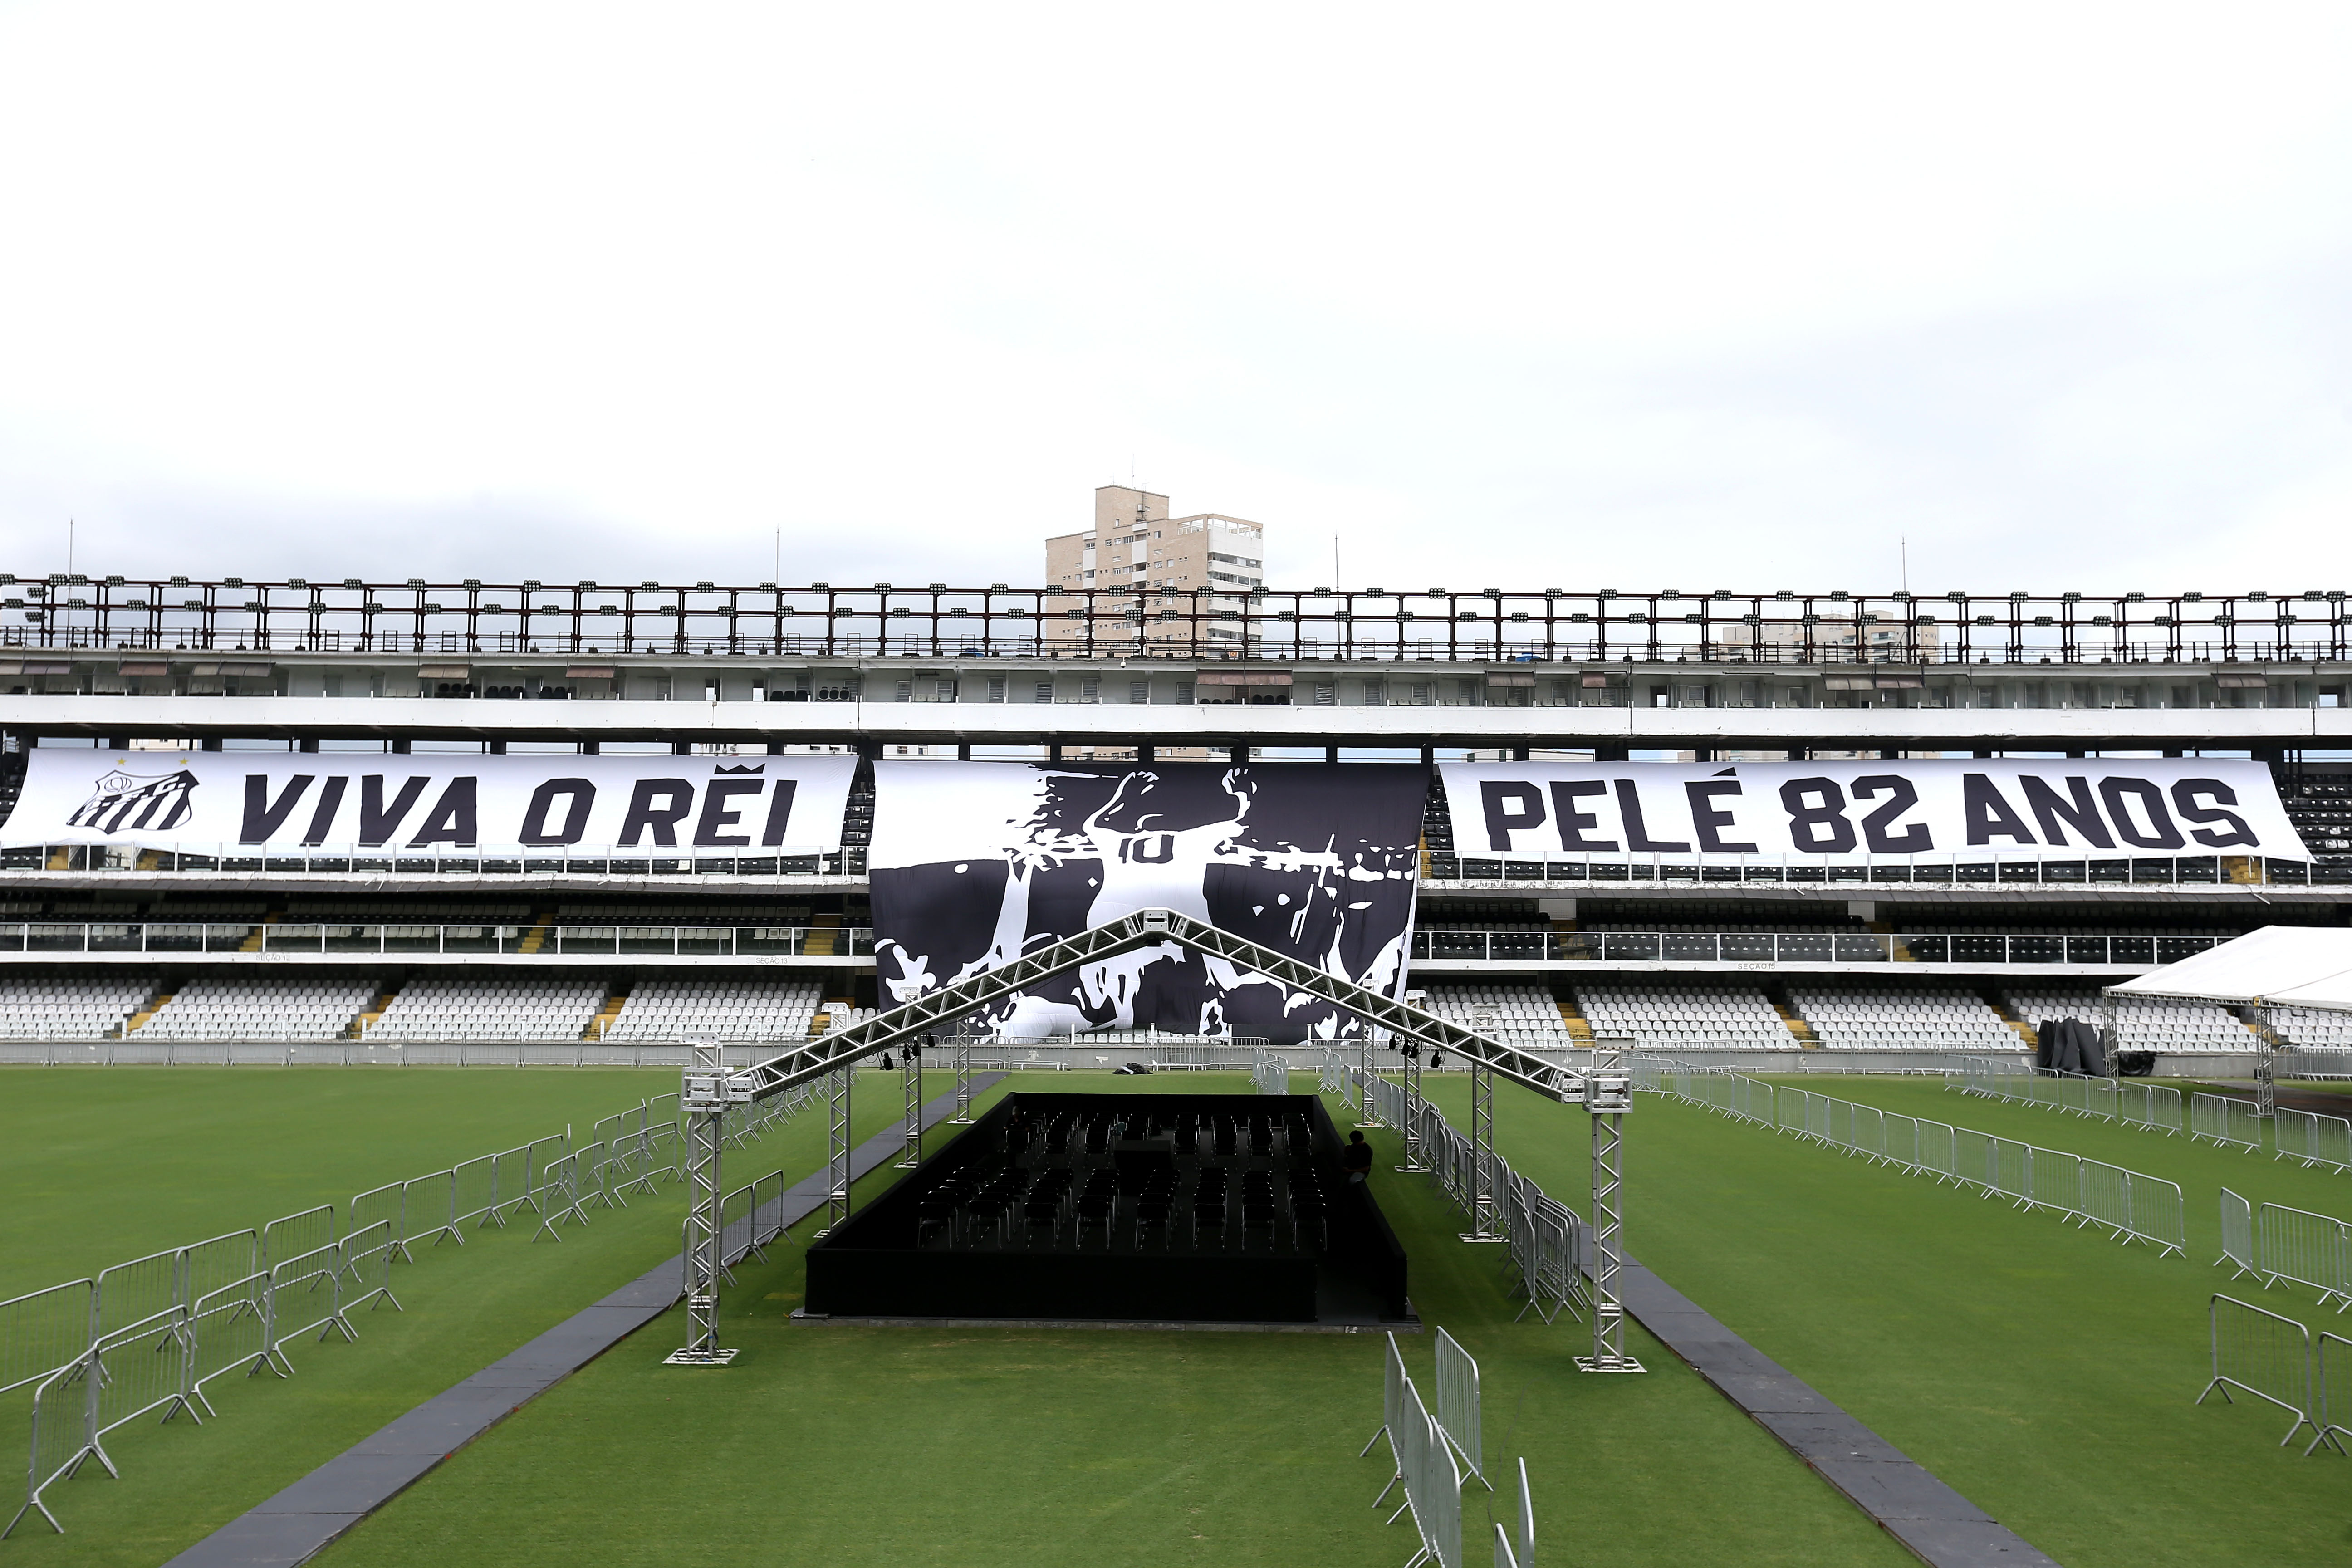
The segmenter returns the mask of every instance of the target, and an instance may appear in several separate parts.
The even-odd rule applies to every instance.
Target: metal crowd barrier
[[[1375,1501],[1375,1508],[1402,1482],[1406,1500],[1396,1514],[1411,1513],[1423,1545],[1405,1568],[1435,1562],[1442,1568],[1462,1568],[1460,1490],[1463,1479],[1454,1464],[1454,1450],[1436,1419],[1431,1415],[1405,1369],[1392,1331],[1388,1336],[1389,1354],[1384,1374],[1383,1425],[1371,1442],[1388,1436],[1394,1464],[1392,1476]]]
[[[2183,1129],[2180,1091],[2165,1086],[2126,1082],[2103,1077],[2034,1069],[2020,1072],[2009,1064],[1981,1057],[1966,1058],[1957,1086],[1963,1093],[2011,1100],[2175,1134]]]
[[[2352,1171],[2352,1119],[2280,1108],[2273,1111],[2273,1138],[2275,1150],[2274,1159],[2295,1158],[2306,1168],[2327,1166],[2338,1171]]]
[[[1526,1300],[1518,1317],[1532,1310],[1549,1325],[1563,1311],[1580,1322],[1592,1304],[1582,1270],[1584,1223],[1573,1210],[1546,1195],[1535,1182],[1518,1173],[1490,1149],[1488,1186],[1498,1206],[1495,1222],[1507,1242],[1501,1263]],[[1466,1215],[1471,1216],[1470,1144],[1426,1099],[1411,1103],[1402,1084],[1342,1061],[1340,1094],[1361,1088],[1380,1123],[1415,1133],[1432,1180]]]
[[[1288,1094],[1288,1063],[1282,1058],[1262,1047],[1255,1052],[1251,1073],[1254,1086],[1257,1092],[1274,1095]]]
[[[2352,1392],[2352,1340],[2322,1331],[2314,1344],[2313,1362],[2316,1409],[2313,1411],[2320,1434],[2305,1450],[2306,1456],[2323,1443],[2340,1454],[2347,1452],[2340,1439],[2352,1436],[2352,1428],[2338,1419],[2335,1401],[2338,1388]]]
[[[1318,1062],[1318,1094],[1326,1096],[1349,1094],[1350,1083],[1348,1065],[1335,1049],[1326,1047],[1321,1053]]]
[[[1532,1568],[1535,1562],[1534,1519],[1526,1463],[1523,1458],[1517,1462],[1517,1536],[1498,1521],[1495,1525],[1495,1568]]]
[[[2189,1099],[2185,1121],[2180,1091],[2167,1087],[2042,1070],[2020,1072],[1990,1058],[1969,1058],[1955,1085],[1963,1093],[2026,1103],[2174,1134],[2188,1127],[2192,1141],[2202,1139],[2254,1152],[2263,1147],[2261,1121],[2252,1102],[2227,1096],[2196,1092]],[[2352,1119],[2281,1108],[2273,1113],[2272,1140],[2275,1159],[2295,1158],[2306,1168],[2323,1166],[2352,1172]]]
[[[2263,1277],[2265,1289],[2284,1279],[2319,1291],[2318,1306],[2336,1301],[2337,1313],[2352,1306],[2352,1226],[2333,1217],[2266,1202],[2255,1213],[2255,1272]],[[2222,1205],[2226,1230],[2232,1195],[2225,1191]]]
[[[1637,1057],[1631,1068],[1636,1088],[1667,1094],[1732,1118],[1783,1131],[1903,1170],[2009,1198],[2021,1210],[2046,1209],[2079,1225],[2102,1226],[2117,1241],[2145,1240],[2159,1247],[2159,1257],[2186,1252],[2184,1199],[2177,1184],[2073,1154],[1728,1073]]]
[[[2252,1102],[2209,1093],[2194,1093],[2189,1101],[2191,1142],[2210,1137],[2218,1145],[2241,1147],[2250,1152],[2259,1152],[2263,1146],[2262,1124]]]
[[[2341,1080],[2352,1078],[2352,1050],[2339,1047],[2297,1047],[2286,1051],[2275,1063],[2276,1078],[2309,1080]]]
[[[2324,1442],[2342,1452],[2328,1428],[2315,1421],[2310,1331],[2302,1323],[2217,1292],[2209,1304],[2212,1376],[2196,1401],[2200,1405],[2218,1389],[2227,1403],[2234,1404],[2233,1388],[2289,1412],[2296,1418],[2278,1445],[2284,1447],[2305,1426],[2315,1429],[2314,1447]]]
[[[2227,1262],[2234,1267],[2232,1280],[2260,1273],[2255,1247],[2253,1213],[2248,1200],[2224,1186],[2220,1190],[2220,1225],[2221,1239],[2221,1257],[2216,1259],[2216,1267]]]
[[[0,1534],[3,1540],[31,1512],[64,1533],[43,1494],[91,1459],[118,1475],[101,1439],[140,1415],[213,1415],[205,1386],[222,1376],[295,1373],[287,1347],[301,1336],[356,1338],[350,1315],[361,1307],[400,1306],[391,1286],[394,1263],[413,1261],[412,1245],[455,1238],[528,1209],[550,1237],[562,1219],[586,1224],[590,1205],[614,1206],[676,1173],[680,1139],[676,1094],[664,1095],[597,1122],[593,1140],[575,1146],[569,1131],[361,1193],[344,1205],[322,1205],[248,1228],[113,1265],[95,1275],[0,1301],[0,1394],[31,1387],[26,1500]],[[740,1108],[728,1131],[740,1142],[799,1110],[810,1099],[804,1091]],[[784,1181],[779,1171],[748,1186],[745,1213],[777,1212]],[[779,1227],[772,1224],[756,1244],[772,1240]]]
[[[1480,1379],[1478,1364],[1442,1326],[1435,1332],[1435,1382],[1437,1399],[1437,1423],[1444,1436],[1453,1446],[1467,1473],[1495,1489],[1484,1473]]]
[[[1482,1469],[1479,1375],[1475,1361],[1441,1327],[1434,1341],[1438,1408],[1433,1415],[1405,1368],[1394,1334],[1390,1333],[1384,1366],[1382,1424],[1359,1455],[1366,1456],[1386,1436],[1393,1459],[1391,1476],[1374,1503],[1377,1508],[1401,1482],[1405,1489],[1405,1502],[1397,1514],[1412,1513],[1423,1545],[1407,1568],[1427,1562],[1455,1568],[1463,1562],[1460,1495],[1466,1475],[1495,1488]],[[1534,1518],[1525,1460],[1517,1465],[1516,1532],[1497,1524],[1495,1560],[1497,1564],[1534,1563]]]
[[[1592,1303],[1581,1271],[1583,1221],[1574,1211],[1544,1194],[1538,1186],[1498,1160],[1500,1221],[1508,1243],[1508,1256],[1526,1300],[1517,1318],[1535,1310],[1548,1325],[1563,1310],[1580,1322]]]

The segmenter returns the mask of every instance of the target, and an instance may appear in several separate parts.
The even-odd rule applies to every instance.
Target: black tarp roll
[[[2078,1020],[2075,1025],[2078,1037],[2082,1066],[2079,1070],[2089,1076],[2104,1077],[2106,1073],[2105,1049],[2098,1026],[2087,1021]]]
[[[2065,1019],[2057,1024],[2057,1038],[2053,1052],[2053,1067],[2060,1072],[2077,1073],[2082,1072],[2079,1034],[2080,1026],[2076,1020]]]

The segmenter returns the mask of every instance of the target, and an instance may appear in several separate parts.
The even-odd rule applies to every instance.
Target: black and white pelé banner
[[[231,845],[385,848],[668,849],[796,856],[837,851],[856,759],[833,756],[395,755],[373,752],[256,753],[36,748],[18,802],[0,830],[0,845],[118,844],[203,854]]]
[[[881,998],[889,1006],[995,967],[1036,948],[1146,908],[1169,908],[1393,997],[1404,987],[1428,772],[1421,766],[1176,763],[1155,765],[877,763],[875,826],[868,861]],[[1048,980],[975,1019],[980,1027],[1023,1037],[1105,1028],[1265,1037],[1286,1043],[1360,1034],[1355,1016],[1253,972],[1160,943]]]
[[[1906,857],[1949,860],[2222,854],[2308,859],[2308,853],[2285,815],[2267,765],[2246,761],[2054,759],[1713,763],[1444,763],[1440,769],[1457,854],[1466,857],[1575,860],[1597,855],[1793,858],[1843,861]]]

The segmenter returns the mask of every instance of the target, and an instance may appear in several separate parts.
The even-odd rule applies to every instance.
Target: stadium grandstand
[[[2158,1072],[2205,1072],[2264,1043],[2352,1047],[2336,1014],[2245,1016],[2217,1004],[2105,1001],[2101,988],[2265,924],[2342,925],[2352,908],[2352,626],[2340,592],[1949,595],[1321,588],[1231,595],[889,585],[0,578],[0,813],[14,814],[33,759],[62,752],[91,777],[144,778],[176,755],[355,765],[367,757],[689,758],[750,774],[772,758],[836,758],[853,768],[838,819],[806,842],[700,835],[637,847],[472,842],[464,831],[366,845],[285,832],[256,842],[54,837],[5,814],[0,864],[0,1060],[96,1059],[130,1046],[250,1046],[257,1055],[456,1045],[544,1050],[525,1059],[602,1061],[691,1035],[748,1046],[839,1031],[880,1006],[869,873],[877,763],[994,760],[1150,765],[1181,761],[1774,763],[1906,759],[2216,759],[2265,764],[2306,855],[2084,847],[2080,855],[1826,858],[1691,853],[1687,844],[1498,854],[1433,782],[1422,825],[1410,979],[1440,1015],[1531,1049],[1570,1048],[1601,1032],[1693,1057],[1776,1065],[1912,1065],[2032,1049],[2042,1022],[2111,1017],[2117,1045]]]

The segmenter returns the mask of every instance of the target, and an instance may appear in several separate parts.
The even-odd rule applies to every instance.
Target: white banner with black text
[[[2051,759],[1862,762],[1441,763],[1440,770],[1459,857],[1558,860],[1601,856],[1699,856],[1855,861],[1893,857],[1958,861],[1992,858],[2082,860],[2092,856],[2263,856],[2307,861],[2309,854],[2284,812],[2267,765],[2249,761]]]
[[[257,753],[37,748],[29,753],[25,787],[0,833],[0,847],[108,843],[205,854],[226,845],[413,849],[610,847],[803,856],[837,851],[856,759],[837,756],[623,756],[390,754],[377,752]]]

